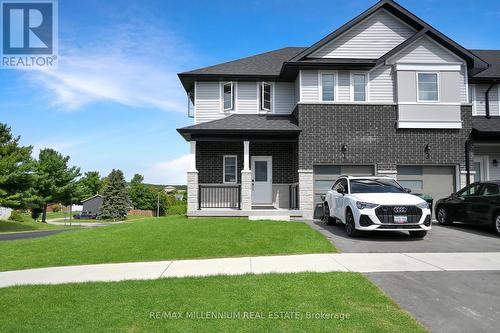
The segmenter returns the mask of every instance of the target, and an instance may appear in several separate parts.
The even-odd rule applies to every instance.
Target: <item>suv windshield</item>
[[[350,185],[351,193],[405,193],[405,191],[396,181],[389,179],[355,179],[350,181]]]

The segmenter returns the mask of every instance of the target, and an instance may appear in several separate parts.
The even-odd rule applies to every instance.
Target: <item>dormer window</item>
[[[272,95],[271,90],[272,88],[270,83],[262,82],[261,85],[261,110],[266,111],[271,111],[272,101]]]
[[[234,95],[233,82],[228,82],[223,84],[223,105],[224,111],[228,111],[233,110],[234,100]]]

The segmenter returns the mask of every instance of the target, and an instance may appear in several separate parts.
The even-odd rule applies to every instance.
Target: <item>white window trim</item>
[[[476,100],[476,84],[470,84],[472,94],[471,94],[470,98],[472,105],[472,115],[476,116],[477,115]]]
[[[338,71],[330,70],[318,70],[318,90],[319,102],[324,103],[333,103],[338,101]],[[332,74],[334,77],[334,97],[333,101],[324,101],[323,98],[323,90],[322,75],[325,74]]]
[[[369,90],[369,72],[353,71],[355,72],[350,72],[350,100],[351,102],[360,103],[366,103],[370,101]],[[365,77],[365,100],[363,101],[355,101],[354,98],[354,86],[353,81],[354,83],[353,76],[356,75],[364,75]]]
[[[417,71],[416,73],[415,71],[416,79],[416,93],[417,93],[416,97],[417,103],[430,103],[434,104],[436,103],[440,103],[440,73],[436,71]],[[437,91],[437,99],[436,101],[428,100],[421,100],[419,96],[419,74],[434,74],[436,75]]]
[[[273,113],[274,111],[274,99],[275,89],[274,82],[265,81],[261,81],[257,86],[258,102],[258,109],[259,113]],[[263,98],[264,92],[263,85],[266,84],[270,85],[271,93],[270,91],[271,102],[270,109],[267,109],[263,108]]]
[[[236,110],[235,106],[236,102],[236,94],[235,89],[236,85],[234,81],[222,81],[224,82],[220,82],[220,88],[221,108],[221,112],[224,113],[228,113],[235,112]],[[231,108],[228,109],[224,108],[224,86],[227,84],[231,84],[231,91],[232,95],[231,102]]]
[[[238,183],[238,166],[237,155],[223,155],[223,183],[226,184],[234,184]],[[235,160],[235,181],[233,182],[227,182],[225,179],[225,174],[226,158],[234,158]]]

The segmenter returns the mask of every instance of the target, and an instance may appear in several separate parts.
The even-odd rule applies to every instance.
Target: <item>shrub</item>
[[[12,211],[10,216],[9,219],[9,220],[19,222],[25,222],[27,217],[25,214],[19,211],[14,211],[16,210]]]
[[[187,205],[184,203],[179,203],[168,207],[167,210],[167,215],[182,215],[186,214],[187,209]]]

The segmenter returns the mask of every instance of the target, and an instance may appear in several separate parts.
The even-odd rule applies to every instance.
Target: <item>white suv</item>
[[[426,201],[417,196],[409,194],[409,190],[404,189],[400,184],[390,177],[363,177],[341,176],[336,181],[332,187],[326,194],[324,205],[324,221],[328,224],[334,224],[339,221],[345,224],[347,233],[350,237],[356,237],[360,231],[409,231],[410,237],[423,238],[431,228],[431,212]]]

